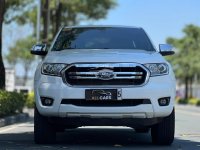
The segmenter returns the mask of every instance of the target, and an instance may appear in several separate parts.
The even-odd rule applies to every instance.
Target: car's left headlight
[[[169,70],[169,68],[167,64],[165,63],[151,63],[147,64],[144,64],[144,65],[150,72],[150,76],[157,76],[164,75],[168,74]]]

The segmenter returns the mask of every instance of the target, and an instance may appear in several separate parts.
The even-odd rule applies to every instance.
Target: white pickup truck
[[[45,56],[42,62],[38,65],[34,79],[35,102],[34,135],[36,143],[54,143],[56,140],[56,133],[71,128],[76,128],[82,126],[125,126],[132,127],[137,132],[147,132],[151,131],[152,140],[153,144],[170,145],[174,139],[175,116],[174,111],[175,87],[176,82],[173,71],[169,63],[162,56],[174,54],[171,46],[166,44],[159,44],[159,50],[156,50],[146,33],[142,28],[121,26],[74,26],[72,27],[64,27],[60,30],[52,43],[51,47],[47,51],[46,44],[35,44],[30,52],[33,54]]]

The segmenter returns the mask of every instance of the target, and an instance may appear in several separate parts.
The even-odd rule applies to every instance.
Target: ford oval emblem
[[[110,80],[114,78],[114,74],[112,70],[104,69],[102,70],[100,70],[97,74],[97,78],[103,80]]]

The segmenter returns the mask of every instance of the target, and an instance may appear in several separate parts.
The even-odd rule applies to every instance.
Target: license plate
[[[86,100],[118,100],[118,90],[116,89],[87,89],[85,92],[85,96]]]

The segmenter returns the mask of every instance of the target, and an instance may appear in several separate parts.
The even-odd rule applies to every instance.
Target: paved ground
[[[145,149],[154,150],[158,149],[167,150],[200,150],[200,108],[177,106],[176,109],[176,134],[174,143],[170,146],[155,146],[151,144],[150,134],[139,134],[134,132],[131,128],[121,127],[113,128],[115,127],[103,127],[99,128],[95,127],[81,128],[74,130],[68,130],[68,132],[64,133],[58,135],[58,144],[54,145],[38,145],[34,144],[33,139],[33,123],[32,121],[20,124],[16,124],[11,126],[0,128],[0,150],[7,150],[14,149],[18,150],[29,149],[29,150],[36,149],[49,149],[47,150],[56,149],[84,150],[113,149],[120,149],[127,150],[132,149],[141,150]]]

